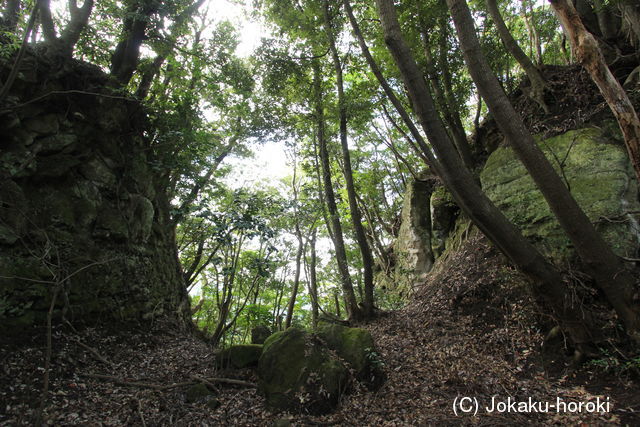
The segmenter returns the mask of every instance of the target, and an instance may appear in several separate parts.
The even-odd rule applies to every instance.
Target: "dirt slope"
[[[429,282],[419,287],[413,303],[400,311],[389,313],[368,325],[386,362],[387,382],[376,394],[357,389],[343,399],[337,411],[319,418],[302,414],[270,413],[264,409],[262,397],[252,387],[217,383],[219,408],[213,410],[205,403],[189,403],[185,401],[186,384],[162,389],[177,383],[194,382],[194,375],[201,378],[224,377],[256,382],[255,374],[251,370],[215,372],[211,348],[197,338],[174,333],[162,325],[118,331],[87,328],[79,332],[66,325],[54,328],[50,391],[43,419],[50,425],[271,425],[275,420],[288,419],[295,425],[364,425],[387,426],[422,425],[510,425],[519,424],[596,425],[606,423],[637,425],[640,420],[640,388],[626,377],[595,375],[589,365],[571,374],[560,356],[553,364],[547,357],[546,368],[541,356],[542,334],[533,327],[538,316],[522,287],[522,278],[505,265],[504,261],[479,233],[472,234],[463,248],[451,254],[432,275]],[[19,343],[3,343],[0,351],[0,425],[31,425],[41,397],[46,336],[38,334]],[[558,413],[551,407],[549,413],[487,413],[493,395],[501,402],[508,399],[555,403],[558,396],[565,402],[608,402],[610,411],[606,413]],[[477,416],[456,416],[452,408],[455,397],[477,397],[480,408]],[[86,374],[99,374],[111,377],[97,378]],[[134,382],[155,386],[124,384]]]

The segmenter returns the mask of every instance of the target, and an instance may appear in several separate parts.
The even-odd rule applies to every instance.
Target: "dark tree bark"
[[[111,59],[111,73],[122,86],[126,86],[131,79],[138,65],[141,46],[146,37],[146,31],[153,15],[157,12],[162,2],[155,0],[131,0],[128,6],[120,42],[117,45]]]
[[[172,51],[177,39],[180,35],[185,26],[204,2],[204,0],[197,0],[184,9],[173,22],[170,29],[168,38],[164,41],[152,63],[146,71],[142,75],[140,82],[136,91],[136,96],[141,99],[146,98],[153,82],[163,64]],[[195,35],[194,47],[198,46],[202,30],[202,27]]]
[[[575,8],[566,0],[550,0],[557,15],[568,34],[576,57],[583,67],[587,70],[599,89],[617,120],[625,140],[625,144],[640,185],[640,120],[634,107],[624,90],[609,69],[594,37],[586,29]]]
[[[40,19],[45,40],[51,53],[68,57],[72,56],[73,50],[79,39],[82,32],[87,25],[90,16],[94,5],[94,0],[85,0],[82,6],[78,8],[76,0],[69,0],[70,16],[70,21],[62,31],[59,37],[57,36],[54,23],[51,15],[50,4],[50,0],[40,0]]]
[[[309,292],[311,300],[312,326],[314,329],[317,327],[319,312],[318,292],[317,275],[317,266],[316,243],[316,230],[314,227],[309,242],[310,253],[309,264]]]
[[[362,223],[362,216],[357,201],[347,137],[347,110],[344,92],[342,66],[336,45],[332,27],[328,0],[323,0],[324,19],[325,29],[335,70],[338,95],[339,119],[339,130],[343,161],[344,175],[348,198],[350,213],[357,243],[362,257],[363,267],[364,293],[362,301],[363,305],[363,315],[368,318],[373,316],[374,310],[373,258]]]
[[[592,276],[625,325],[630,336],[640,343],[640,316],[633,302],[633,288],[635,280],[597,231],[575,200],[544,154],[539,148],[520,117],[513,108],[498,82],[481,50],[474,28],[474,22],[465,0],[447,0],[456,28],[467,67],[480,93],[486,102],[501,130],[541,191],[560,224],[571,240],[578,254],[584,263],[588,273]]]
[[[438,173],[460,207],[484,234],[515,264],[517,268],[530,278],[536,294],[541,297],[553,309],[561,324],[569,333],[579,349],[590,340],[590,334],[584,323],[581,313],[571,305],[568,291],[560,275],[522,235],[506,217],[495,206],[482,191],[472,175],[462,164],[447,136],[446,132],[436,113],[430,94],[409,48],[402,35],[392,0],[376,0],[385,35],[385,41],[400,71],[409,94],[414,110],[419,118],[423,128],[434,148],[440,162]]]
[[[497,29],[501,39],[506,48],[521,66],[527,75],[531,85],[529,93],[529,97],[539,104],[548,115],[549,109],[544,100],[544,91],[547,85],[541,73],[535,65],[520,47],[509,31],[499,11],[496,0],[486,0],[487,8]]]
[[[344,241],[341,223],[335,200],[335,195],[333,189],[327,143],[324,126],[324,109],[322,100],[321,75],[320,66],[317,60],[313,60],[315,117],[317,128],[317,136],[322,170],[322,174],[326,204],[328,209],[331,223],[331,227],[334,235],[334,242],[336,257],[341,279],[342,290],[345,298],[347,314],[350,320],[356,320],[361,318],[361,312],[358,306],[349,272]]]

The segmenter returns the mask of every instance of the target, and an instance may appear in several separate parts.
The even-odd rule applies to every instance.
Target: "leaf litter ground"
[[[218,392],[212,397],[217,402],[188,403],[185,396],[190,384],[205,378],[228,378],[257,383],[256,373],[250,369],[220,372],[215,369],[213,349],[200,339],[160,324],[123,330],[87,328],[78,331],[64,324],[54,328],[50,390],[42,419],[49,425],[132,425],[149,426],[172,425],[271,425],[278,420],[288,420],[294,425],[398,426],[413,425],[563,425],[638,424],[640,420],[640,388],[631,378],[605,374],[585,366],[572,372],[561,352],[553,362],[543,349],[544,336],[535,326],[539,315],[521,287],[522,279],[478,233],[472,234],[463,248],[450,254],[425,284],[416,287],[413,302],[402,310],[384,314],[375,321],[365,325],[373,334],[380,354],[384,357],[387,382],[375,394],[357,386],[343,399],[335,412],[322,416],[269,412],[255,389],[246,385],[206,382]],[[43,333],[0,347],[0,425],[31,425],[40,402],[46,341]],[[489,405],[492,395],[503,401],[508,399],[555,403],[558,396],[565,401],[585,402],[608,399],[611,411],[606,413],[487,413],[482,407]],[[452,403],[456,397],[478,398],[481,407],[476,416],[455,416]]]

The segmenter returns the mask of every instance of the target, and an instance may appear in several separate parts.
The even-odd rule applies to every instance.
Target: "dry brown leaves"
[[[539,357],[543,336],[535,327],[539,314],[521,286],[522,280],[480,235],[472,234],[465,248],[451,255],[446,272],[439,268],[416,294],[413,302],[403,310],[387,314],[365,326],[372,331],[385,364],[388,380],[378,392],[372,393],[358,387],[344,397],[338,409],[331,414],[313,417],[303,414],[272,413],[264,408],[264,402],[255,389],[218,384],[220,407],[214,410],[203,404],[190,404],[185,401],[186,386],[163,390],[122,386],[109,381],[86,377],[81,373],[99,373],[127,380],[166,385],[188,381],[195,375],[202,377],[224,376],[256,382],[255,373],[251,370],[215,372],[212,348],[194,337],[177,334],[159,326],[151,330],[108,331],[89,328],[76,332],[62,326],[55,329],[50,392],[44,416],[48,425],[87,425],[92,426],[151,425],[270,425],[277,419],[288,419],[295,425],[394,426],[419,425],[588,425],[639,421],[640,397],[637,385],[610,378],[594,387],[584,373],[579,380],[567,371],[565,375],[553,376],[544,370]],[[44,355],[44,335],[20,346],[3,346],[0,350],[0,425],[29,425],[40,396]],[[480,410],[477,416],[456,417],[452,408],[454,399],[461,396],[477,397],[483,405],[488,405],[492,397],[551,402],[558,397],[579,402],[609,397],[612,411],[606,414],[555,414],[490,413]]]

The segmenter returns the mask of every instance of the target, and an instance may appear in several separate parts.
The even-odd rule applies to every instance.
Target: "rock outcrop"
[[[139,103],[108,90],[109,79],[98,69],[76,61],[55,65],[29,54],[7,100],[0,108],[0,298],[0,324],[8,328],[42,323],[53,296],[57,294],[56,312],[64,311],[67,319],[93,321],[114,319],[123,320],[148,318],[167,313],[187,320],[188,301],[183,285],[169,212],[170,206],[154,167],[156,161],[146,136],[146,116]]]
[[[424,279],[433,266],[434,258],[431,247],[431,219],[429,202],[434,183],[429,180],[414,180],[408,184],[405,193],[401,219],[401,224],[394,248],[396,258],[395,273],[395,293],[407,295],[411,294],[414,285],[419,281]]]
[[[540,146],[566,183],[574,197],[617,254],[634,258],[640,239],[640,229],[637,219],[640,208],[637,197],[638,191],[636,180],[624,147],[617,140],[615,127],[607,126],[603,128],[588,128],[570,131],[561,135],[544,140],[538,139]],[[482,185],[485,192],[542,252],[559,262],[566,261],[573,256],[572,245],[562,230],[543,197],[510,147],[501,147],[491,154],[481,174]]]

